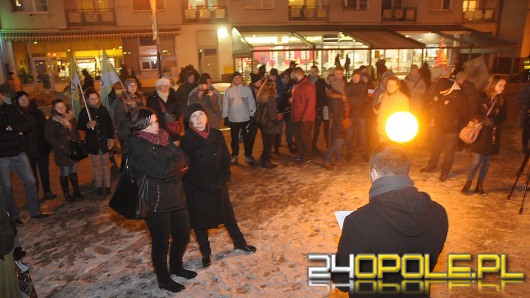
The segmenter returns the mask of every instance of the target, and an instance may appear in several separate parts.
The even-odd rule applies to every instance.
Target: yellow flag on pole
[[[78,91],[80,87],[80,78],[78,74],[76,63],[76,62],[73,56],[71,59],[70,66],[70,86],[71,96],[72,108],[74,112],[76,119],[77,119],[79,114],[81,110],[81,105],[79,92]]]
[[[103,51],[102,58],[102,70],[100,82],[101,82],[100,92],[101,102],[110,112],[109,94],[112,92],[114,84],[120,81],[119,77],[115,69],[109,61],[108,57],[104,49]]]

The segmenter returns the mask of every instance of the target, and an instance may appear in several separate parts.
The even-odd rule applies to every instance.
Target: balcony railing
[[[184,8],[184,21],[188,23],[199,22],[222,22],[227,21],[227,10],[226,6],[217,6],[209,7],[201,6],[197,6],[194,8]]]
[[[405,8],[401,8],[383,9],[382,12],[382,20],[385,21],[404,21],[408,22],[415,21],[416,19],[416,8],[414,7],[409,7]]]
[[[463,12],[463,21],[466,22],[492,22],[494,21],[494,17],[495,9],[485,9],[483,10],[467,10]]]
[[[317,7],[307,6],[289,6],[289,20],[304,21],[328,20],[328,6],[321,6]]]
[[[73,10],[69,9],[65,11],[66,19],[68,27],[76,27],[97,26],[101,26],[116,25],[116,19],[114,10]]]

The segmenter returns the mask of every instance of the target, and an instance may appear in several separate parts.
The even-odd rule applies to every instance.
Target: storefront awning
[[[102,39],[113,38],[124,38],[145,37],[149,37],[153,35],[152,28],[146,29],[116,30],[90,31],[82,30],[76,31],[70,30],[58,31],[34,31],[30,32],[19,30],[0,30],[0,36],[3,40],[10,41],[37,41],[60,40],[74,40],[98,38]],[[158,36],[177,36],[181,28],[158,28]]]
[[[424,44],[408,38],[394,32],[382,31],[366,31],[348,31],[346,32],[356,39],[366,44],[371,48],[376,49],[422,49],[426,46]]]

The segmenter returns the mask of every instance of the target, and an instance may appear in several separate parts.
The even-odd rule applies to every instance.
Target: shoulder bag
[[[145,174],[136,180],[132,179],[130,175],[128,163],[128,158],[126,156],[125,165],[121,172],[119,180],[115,190],[109,203],[109,207],[111,208],[121,215],[129,219],[146,219],[149,211],[148,186],[147,176]]]
[[[475,142],[477,139],[483,127],[483,125],[481,121],[474,119],[473,119],[460,131],[459,136],[460,140],[467,144],[471,144]],[[486,118],[491,113],[497,101],[497,99],[496,98],[492,105],[488,111],[486,115]]]
[[[68,157],[73,160],[75,161],[79,161],[84,159],[88,157],[85,140],[81,140],[77,141],[70,140],[70,147],[68,153]]]

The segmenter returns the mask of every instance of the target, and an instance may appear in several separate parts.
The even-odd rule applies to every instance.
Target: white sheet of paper
[[[334,213],[335,215],[340,228],[342,231],[343,227],[344,221],[347,216],[353,212],[354,211],[335,211]]]

